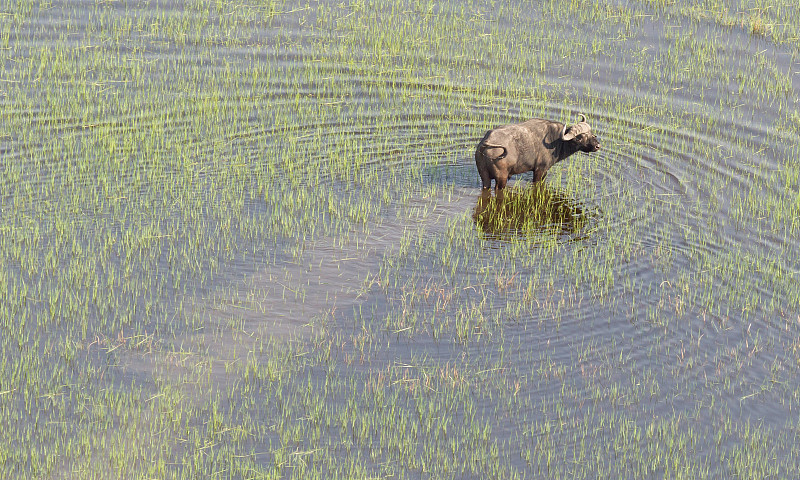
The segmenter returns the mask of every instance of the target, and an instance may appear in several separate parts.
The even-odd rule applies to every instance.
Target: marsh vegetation
[[[800,476],[800,241],[800,14],[795,1],[542,1],[535,8],[518,1],[282,0],[113,1],[0,0],[0,475],[4,478],[790,478]],[[581,111],[589,116],[604,150],[560,163],[539,186],[520,176],[501,199],[482,195],[473,157],[475,145],[488,128],[536,116],[566,122]]]

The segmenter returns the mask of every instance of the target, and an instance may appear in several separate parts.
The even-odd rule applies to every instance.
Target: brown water
[[[135,403],[172,392],[186,415],[158,437],[159,459],[176,476],[208,475],[223,463],[231,476],[408,478],[711,477],[796,477],[800,350],[800,57],[797,12],[723,5],[608,2],[532,7],[515,2],[347,4],[321,1],[305,4],[282,3],[74,2],[5,6],[6,26],[0,150],[4,299],[3,358],[22,367],[3,366],[1,389],[10,444],[32,437],[41,457],[103,430],[102,415],[88,408],[109,388]],[[585,112],[604,149],[560,163],[539,186],[521,175],[503,196],[482,192],[472,156],[474,146],[488,128],[533,117],[573,122]],[[94,445],[50,464],[12,447],[9,476],[66,476],[88,458],[111,464],[112,449]],[[210,429],[218,409],[227,425],[247,432],[239,437],[209,436],[210,454],[188,467],[199,446],[185,439]],[[120,414],[109,414],[120,445],[155,445],[131,436]],[[144,474],[150,457],[145,449],[122,472]],[[248,364],[273,367],[274,379],[248,376]],[[139,414],[140,430],[156,424],[164,413]],[[47,403],[54,388],[63,394],[52,411]],[[119,469],[89,468],[100,477]],[[766,31],[751,22],[761,11]]]

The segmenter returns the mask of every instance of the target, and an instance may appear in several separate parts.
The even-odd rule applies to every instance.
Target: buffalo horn
[[[570,127],[570,132],[566,133],[567,128],[565,124],[563,131],[562,132],[562,139],[566,141],[571,140],[580,134],[590,131],[591,129],[588,123],[586,123],[586,116],[583,114],[579,114],[581,118],[581,121],[575,124]]]

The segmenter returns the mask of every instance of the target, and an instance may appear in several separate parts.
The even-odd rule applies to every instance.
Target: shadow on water
[[[484,237],[489,240],[511,241],[521,239],[535,243],[542,243],[555,241],[572,241],[586,238],[586,231],[592,219],[597,216],[594,211],[573,198],[566,192],[543,182],[521,188],[511,188],[497,191],[494,196],[490,190],[483,190],[474,209],[473,219]]]

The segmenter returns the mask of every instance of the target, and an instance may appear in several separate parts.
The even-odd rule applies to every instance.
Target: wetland
[[[0,0],[0,475],[4,478],[238,478],[244,479],[385,478],[795,478],[800,476],[800,46],[800,11],[793,0],[595,0],[494,1],[162,0]],[[571,123],[585,113],[604,149],[590,155],[579,153],[553,167],[541,184],[521,174],[501,195],[482,191],[473,156],[476,143],[492,127],[536,117]]]

